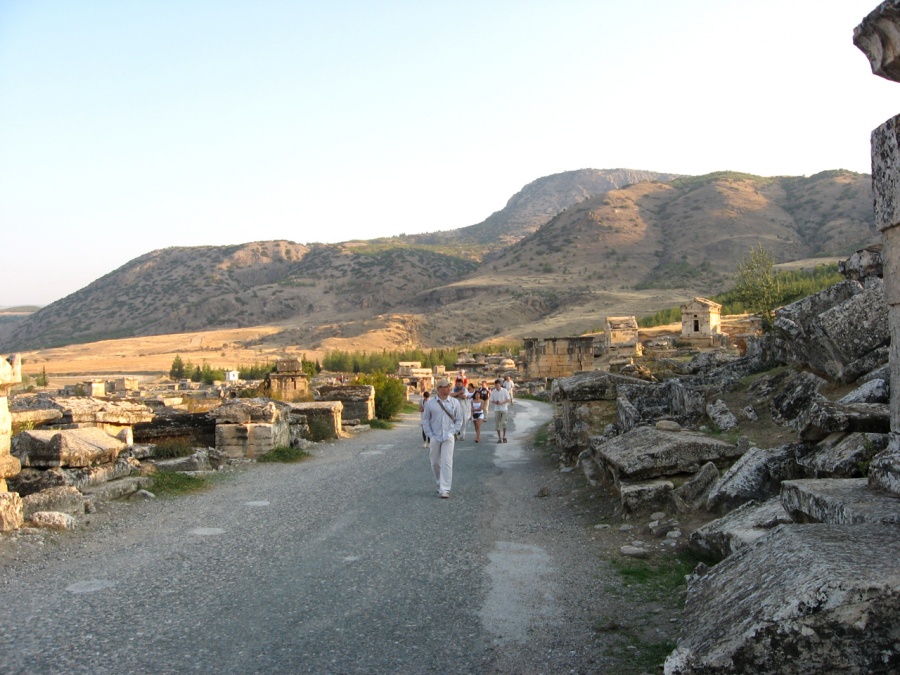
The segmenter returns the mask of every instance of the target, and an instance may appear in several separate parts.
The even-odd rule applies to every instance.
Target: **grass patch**
[[[329,420],[319,416],[308,417],[309,435],[309,440],[316,442],[335,438],[336,434],[334,429]]]
[[[540,426],[536,432],[534,438],[534,445],[538,448],[546,448],[550,441],[550,422]]]
[[[403,413],[418,413],[418,404],[408,401],[403,404],[401,411]]]
[[[627,561],[611,560],[610,564],[626,584],[630,585],[631,589],[646,599],[671,600],[680,599],[679,592],[687,588],[685,576],[691,573],[701,559],[690,551],[686,551],[652,562],[631,560]]]
[[[257,462],[265,462],[294,463],[310,457],[309,453],[301,449],[288,446],[279,446],[257,458]]]
[[[613,667],[611,673],[618,675],[626,675],[656,672],[662,672],[661,668],[666,658],[676,648],[676,643],[672,641],[651,642],[643,640],[632,634],[627,634],[622,636],[623,641],[613,648],[613,654],[624,662],[617,667]]]
[[[166,439],[154,445],[154,449],[153,456],[158,459],[171,459],[189,456],[194,453],[194,448],[189,439],[183,438],[174,438],[170,439]]]
[[[372,418],[368,423],[371,429],[392,429],[395,425],[389,421],[376,418]]]
[[[197,476],[174,472],[159,472],[154,475],[150,484],[147,489],[158,496],[173,496],[192,493],[204,490],[211,486],[211,479],[206,476]]]

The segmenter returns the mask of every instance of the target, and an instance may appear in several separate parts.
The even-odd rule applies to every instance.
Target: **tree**
[[[35,377],[35,384],[40,387],[44,387],[48,386],[49,382],[45,367],[42,367],[41,373]]]
[[[356,384],[371,385],[375,388],[375,416],[379,419],[388,420],[395,416],[401,409],[406,399],[406,387],[399,379],[390,377],[381,372],[368,375],[358,375],[355,379]]]
[[[178,380],[183,379],[185,375],[185,367],[180,355],[176,355],[173,361],[169,372],[169,376],[173,379]]]
[[[756,249],[752,250],[738,266],[736,277],[737,284],[735,290],[749,311],[761,319],[763,331],[768,331],[774,322],[774,310],[782,300],[782,291],[780,281],[774,272],[774,259],[770,252],[764,249],[760,243]]]

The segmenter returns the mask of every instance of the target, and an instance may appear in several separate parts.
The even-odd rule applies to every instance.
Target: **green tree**
[[[201,382],[203,379],[203,374],[201,366],[197,365],[191,373],[190,377],[191,381],[196,382]]]
[[[35,377],[35,384],[40,387],[47,387],[49,382],[45,367],[42,367],[41,373]]]
[[[735,291],[749,311],[761,319],[763,330],[768,331],[771,327],[774,320],[774,312],[782,298],[781,282],[774,272],[774,259],[770,252],[764,249],[760,243],[756,249],[752,250],[738,266]]]
[[[185,378],[185,365],[179,354],[178,356],[177,354],[172,363],[169,373],[169,375],[172,379],[179,380]]]
[[[371,374],[360,374],[355,379],[355,384],[372,385],[375,389],[375,417],[384,420],[392,419],[401,409],[406,399],[405,385],[397,378],[389,377],[383,373],[379,372]]]

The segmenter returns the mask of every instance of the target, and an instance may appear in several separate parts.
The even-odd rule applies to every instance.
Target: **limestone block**
[[[822,440],[832,433],[845,431],[854,432],[888,433],[890,429],[890,408],[883,404],[868,404],[862,403],[842,405],[825,401],[815,401],[792,422],[792,426],[803,440],[812,441]]]
[[[42,511],[54,511],[75,514],[84,514],[84,497],[80,491],[73,487],[62,486],[52,488],[23,497],[22,501],[23,507],[23,514],[26,520],[31,518],[34,513]]]
[[[16,410],[14,409],[10,411],[12,422],[17,425],[30,424],[34,426],[38,426],[60,420],[63,416],[62,412],[57,409],[34,409]]]
[[[17,413],[24,410],[57,410],[62,414],[61,422],[79,424],[109,424],[122,426],[151,421],[153,417],[153,411],[144,404],[125,400],[111,401],[90,397],[42,397],[34,399],[29,402],[31,407],[17,409]]]
[[[888,446],[888,434],[864,433],[836,433],[817,444],[813,452],[797,460],[811,476],[818,478],[848,478],[860,476],[864,465]]]
[[[674,484],[670,481],[663,480],[637,483],[622,483],[618,486],[624,511],[628,514],[649,513],[659,510],[671,509]]]
[[[95,503],[101,501],[109,501],[133,494],[138,490],[146,487],[152,480],[147,477],[127,477],[103,483],[99,485],[88,487],[82,490],[85,500],[86,509]]]
[[[23,513],[22,500],[18,493],[14,492],[0,492],[0,532],[7,532],[15,530],[22,526],[24,520]]]
[[[795,443],[769,449],[751,448],[727,471],[713,488],[707,501],[707,509],[711,511],[720,510],[728,511],[746,502],[753,500],[760,502],[778,494],[782,481],[802,477],[804,472],[798,461],[798,456],[804,455],[808,450],[807,444]]]
[[[252,422],[257,423],[276,424],[288,418],[292,407],[285,403],[264,398],[255,398],[253,399],[235,399],[227,401],[218,408],[210,411],[209,415],[216,419],[218,423],[241,424]]]
[[[837,401],[838,404],[845,405],[856,403],[889,403],[890,389],[888,382],[883,379],[872,379],[865,382],[859,387]]]
[[[0,480],[14,477],[18,475],[21,469],[21,464],[18,458],[9,454],[0,453]]]
[[[552,400],[557,401],[566,400],[570,401],[615,400],[618,396],[617,388],[619,384],[629,384],[645,387],[651,384],[638,379],[600,371],[591,371],[576,374],[570,377],[560,378],[554,381],[551,391]]]
[[[892,387],[890,400],[891,432],[900,433],[900,385]],[[891,383],[900,383],[900,339],[893,339],[889,347],[890,351],[890,361]],[[890,306],[889,313],[890,322],[895,332],[900,332],[900,304]],[[898,270],[898,281],[900,281],[900,270]]]
[[[683,503],[692,509],[697,509],[704,505],[708,498],[710,492],[720,477],[719,471],[713,462],[708,462],[701,467],[700,471],[696,474],[687,482],[675,490],[675,493]]]
[[[58,530],[68,530],[75,529],[76,525],[76,519],[71,515],[63,512],[47,511],[40,511],[32,514],[28,520],[33,527]]]
[[[339,437],[342,432],[342,425],[341,421],[343,409],[343,403],[339,401],[321,401],[317,402],[300,402],[291,404],[292,414],[305,415],[309,426],[322,425],[328,432],[328,437]]]
[[[883,268],[884,264],[882,244],[877,244],[857,251],[852,254],[845,260],[838,262],[838,270],[847,280],[862,281],[870,277],[883,277]]]
[[[616,421],[619,427],[624,432],[629,432],[639,425],[642,419],[640,411],[624,396],[621,396],[616,399],[616,408],[617,412]]]
[[[900,439],[897,434],[891,433],[888,448],[874,457],[869,465],[868,478],[870,487],[884,491],[893,495],[900,496]]]
[[[853,37],[854,45],[862,51],[869,60],[873,74],[894,81],[900,81],[900,62],[897,57],[900,53],[900,31],[897,26],[900,22],[900,11],[895,0],[880,3],[854,30]]]
[[[752,500],[738,507],[721,518],[710,522],[693,532],[689,539],[689,545],[695,552],[719,562],[736,551],[752,544],[779,524],[789,524],[793,522],[783,507],[779,497],[774,497],[762,503]]]
[[[842,524],[861,523],[874,523],[900,525],[900,501],[895,497],[876,490],[869,489],[867,478],[856,479],[812,479],[785,481],[782,485],[781,500],[785,509],[795,522]]]
[[[140,471],[141,465],[139,461],[132,457],[124,458],[120,457],[114,462],[88,467],[68,468],[60,469],[65,480],[65,484],[80,489],[129,476],[136,471]]]
[[[747,391],[755,398],[769,400],[771,413],[776,422],[783,424],[790,424],[814,402],[826,400],[819,392],[827,383],[824,379],[808,372],[799,372],[785,371],[774,377],[762,378]]]
[[[728,408],[723,400],[718,399],[714,402],[706,405],[706,413],[715,427],[722,431],[728,431],[738,426],[738,421],[734,414]]]
[[[189,456],[164,460],[155,461],[155,465],[158,471],[178,472],[181,471],[210,471],[212,468],[208,453],[205,449],[196,452]]]
[[[649,427],[639,427],[628,433],[609,439],[597,445],[592,439],[592,448],[595,460],[616,482],[642,480],[683,473],[696,473],[702,465],[710,461],[721,463],[737,458],[741,453],[737,446],[699,433],[686,431],[668,432]]]
[[[276,447],[290,445],[290,424],[284,424],[248,423],[246,424],[220,424],[216,426],[216,449],[231,458],[243,458],[254,459],[269,452]]]
[[[54,431],[50,430],[35,430],[21,432],[14,437],[12,445],[12,453],[21,460],[23,467],[49,467],[60,466],[83,467],[95,464],[115,461],[119,453],[126,448],[124,443],[99,429],[90,427],[86,428]]]
[[[880,230],[885,231],[900,223],[900,116],[894,116],[872,131],[871,138],[872,175],[876,227]],[[895,268],[890,257],[890,247],[886,242],[885,249],[885,277],[890,276]]]
[[[751,546],[741,549],[690,582],[677,649],[667,658],[664,669],[668,675],[695,673],[884,673],[900,671],[900,652],[897,648],[897,617],[900,612],[900,580],[896,562],[900,557],[900,540],[892,530],[881,525],[782,525]]]
[[[17,493],[23,497],[54,487],[65,486],[69,484],[61,468],[41,469],[26,467],[18,475],[8,481],[8,489]]]

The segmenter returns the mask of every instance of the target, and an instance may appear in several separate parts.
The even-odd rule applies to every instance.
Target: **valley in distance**
[[[843,170],[826,171],[807,177],[763,177],[728,171],[694,177],[645,171],[581,169],[540,178],[527,185],[484,222],[455,230],[330,244],[265,241],[229,246],[177,247],[148,252],[47,307],[0,309],[0,351],[23,354],[23,373],[71,375],[156,374],[168,371],[176,354],[194,363],[229,368],[298,355],[320,360],[328,350],[366,351],[459,346],[519,340],[528,337],[563,337],[598,331],[607,315],[644,315],[679,305],[695,296],[709,297],[733,287],[736,266],[760,244],[783,266],[808,267],[837,260],[881,240],[875,228],[871,176]]]

